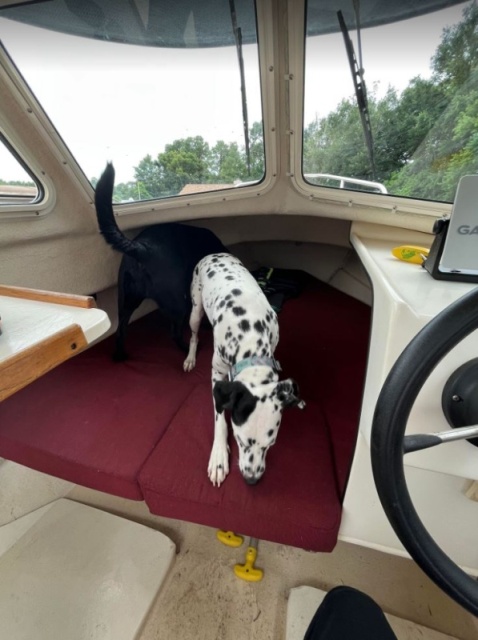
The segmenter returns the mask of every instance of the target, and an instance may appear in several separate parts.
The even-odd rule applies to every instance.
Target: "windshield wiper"
[[[243,54],[242,53],[242,32],[240,27],[238,27],[237,18],[234,0],[229,0],[230,11],[235,42],[239,65],[241,88],[242,108],[246,158],[248,175],[250,175],[251,170],[250,153],[249,127],[248,122],[247,102],[245,78]]]
[[[348,59],[352,75],[357,103],[359,110],[371,167],[372,179],[376,179],[373,138],[365,84],[363,77],[363,69],[358,65],[351,39],[341,11],[337,12],[339,23],[344,39]]]

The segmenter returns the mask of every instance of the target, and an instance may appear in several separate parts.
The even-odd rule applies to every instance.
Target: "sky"
[[[231,48],[221,50],[220,55],[215,50],[179,49],[171,50],[103,42],[59,34],[0,19],[0,36],[33,91],[88,176],[99,176],[107,160],[114,160],[118,182],[133,179],[132,166],[149,153],[155,157],[167,144],[178,138],[201,135],[210,143],[222,138],[227,141],[240,140],[242,133],[242,113],[240,95],[240,81],[236,51]],[[257,47],[245,47],[246,78],[250,124],[261,117]]]
[[[200,135],[211,144],[220,139],[243,144],[243,137],[240,83],[236,51],[232,48],[218,50],[178,49],[157,49],[103,42],[64,35],[0,19],[0,38],[63,138],[89,178],[100,176],[107,160],[115,163],[117,183],[133,180],[133,167],[148,153],[154,157],[175,139]],[[368,90],[375,86],[380,97],[390,85],[402,91],[413,76],[430,76],[430,60],[441,38],[444,25],[461,21],[463,4],[440,12],[378,28],[364,30],[362,34],[363,63]],[[305,124],[332,111],[342,99],[353,95],[353,85],[341,33],[308,39],[306,58]],[[257,56],[257,47],[250,45],[244,47],[249,124],[261,119],[261,105]],[[0,179],[18,179],[15,165],[0,153]],[[350,32],[355,45],[355,32]]]

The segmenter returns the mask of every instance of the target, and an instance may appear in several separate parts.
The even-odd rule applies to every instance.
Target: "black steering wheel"
[[[445,309],[428,323],[411,341],[394,364],[384,384],[378,399],[372,424],[371,451],[373,474],[379,497],[386,515],[399,539],[410,555],[427,575],[449,596],[474,615],[478,617],[478,582],[457,566],[434,541],[420,520],[411,500],[406,483],[404,471],[404,452],[439,444],[440,440],[431,443],[432,435],[404,436],[410,412],[421,388],[441,359],[462,340],[478,327],[478,286]],[[421,439],[425,442],[423,446],[406,446],[407,439]]]

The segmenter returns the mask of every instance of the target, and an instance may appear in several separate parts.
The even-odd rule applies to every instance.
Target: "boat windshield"
[[[305,181],[314,185],[374,192],[434,201],[452,202],[461,176],[478,172],[478,7],[476,2],[466,2],[419,16],[364,28],[360,25],[374,16],[360,14],[360,2],[343,4],[357,7],[344,18],[338,10],[331,14],[330,4],[321,0],[310,0],[308,4],[303,145],[303,172]],[[315,35],[314,26],[323,23],[332,25],[336,22],[335,32]]]
[[[159,2],[71,2],[53,0],[47,3],[29,3],[0,10],[0,36],[3,46],[92,186],[109,159],[116,167],[115,202],[131,202],[242,187],[259,183],[265,176],[268,139],[263,130],[276,130],[276,122],[268,122],[262,92],[271,87],[261,75],[260,56],[265,50],[256,25],[255,0],[236,0],[172,5]],[[302,180],[309,189],[367,191],[371,198],[409,198],[435,202],[453,202],[460,177],[478,172],[478,8],[476,0],[465,2],[428,0],[426,9],[405,8],[390,2],[337,2],[333,0],[310,0],[306,3],[305,81],[294,83],[292,100],[299,104],[303,94],[303,145],[295,164],[302,162]],[[0,182],[33,186],[18,176],[18,158],[3,164]],[[289,55],[304,55],[290,50]]]
[[[220,16],[204,15],[204,10],[178,16],[176,27],[159,19],[152,8],[149,14],[136,10],[137,24],[128,42],[121,41],[121,25],[110,16],[105,17],[105,32],[101,30],[101,20],[95,16],[97,27],[92,37],[84,37],[93,16],[87,13],[93,3],[68,3],[74,14],[66,14],[65,3],[55,1],[7,9],[0,12],[0,38],[4,47],[93,187],[107,162],[113,160],[116,171],[115,202],[125,202],[153,199],[236,187],[243,183],[260,181],[264,174],[264,155],[259,65],[254,0],[241,0],[234,12],[226,2]],[[217,40],[209,36],[205,47],[201,39],[206,20],[214,21],[215,16],[223,30]],[[10,167],[0,179],[22,181],[13,162]],[[69,24],[76,33],[61,33]],[[30,13],[37,26],[28,25]],[[153,28],[157,24],[164,26],[160,33]],[[37,25],[48,23],[48,29]]]

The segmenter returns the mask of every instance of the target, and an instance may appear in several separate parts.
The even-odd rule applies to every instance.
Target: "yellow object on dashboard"
[[[402,245],[392,249],[392,255],[400,260],[412,263],[421,265],[429,254],[429,250],[428,248],[412,245]]]

